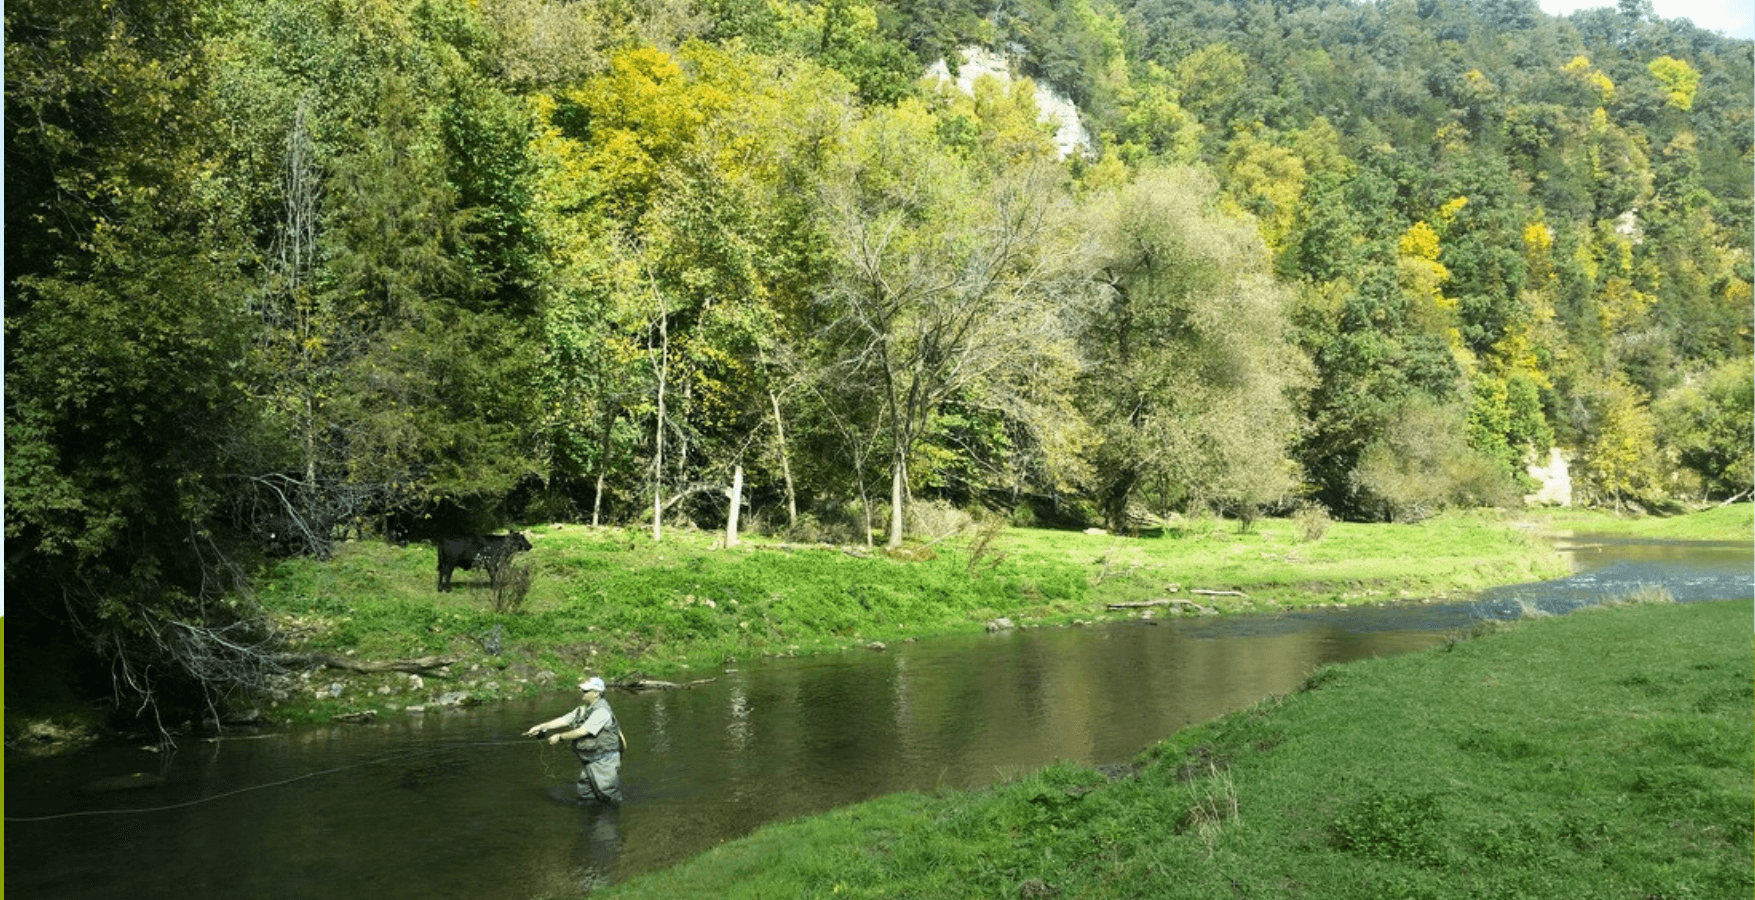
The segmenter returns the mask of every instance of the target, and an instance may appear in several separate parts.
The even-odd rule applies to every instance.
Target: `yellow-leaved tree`
[[[1652,60],[1646,68],[1663,89],[1667,105],[1684,112],[1691,110],[1701,77],[1700,72],[1687,62],[1665,55]]]
[[[1646,396],[1620,373],[1614,373],[1596,384],[1588,395],[1587,402],[1590,412],[1581,461],[1583,480],[1587,488],[1597,499],[1611,501],[1617,509],[1661,494],[1660,464],[1657,458],[1656,426]]]

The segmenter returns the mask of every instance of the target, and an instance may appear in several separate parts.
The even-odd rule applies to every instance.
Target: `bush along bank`
[[[1300,691],[1179,733],[1125,765],[1097,768],[1060,764],[986,791],[897,795],[765,829],[666,871],[645,875],[596,895],[613,898],[920,897],[1234,898],[1239,897],[1740,897],[1755,888],[1751,769],[1755,762],[1755,670],[1750,651],[1750,602],[1622,606],[1503,626],[1420,653],[1323,668]]]
[[[584,674],[688,680],[731,659],[809,654],[984,628],[1003,619],[1022,627],[1086,623],[1116,617],[1247,613],[1307,606],[1457,598],[1486,587],[1562,575],[1564,561],[1541,540],[1498,513],[1445,516],[1416,526],[1261,520],[1245,530],[1223,520],[1197,520],[1133,537],[1031,529],[945,535],[897,550],[789,544],[753,538],[728,551],[715,534],[673,530],[657,543],[644,531],[549,524],[525,530],[534,548],[515,562],[529,573],[528,593],[509,605],[480,571],[456,573],[453,592],[437,593],[435,548],[358,542],[342,545],[331,561],[289,560],[270,570],[257,595],[306,663],[277,682],[268,715],[277,719],[357,718],[444,703],[491,701],[564,687]]]

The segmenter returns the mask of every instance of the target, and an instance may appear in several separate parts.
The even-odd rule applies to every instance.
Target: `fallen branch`
[[[1117,544],[1112,542],[1108,551],[1100,560],[1102,566],[1093,583],[1093,587],[1100,586],[1107,577],[1114,560]]]
[[[434,670],[443,669],[458,662],[458,658],[433,656],[399,660],[364,662],[323,654],[316,654],[308,657],[296,657],[286,660],[291,664],[320,664],[327,667],[362,673],[373,673],[393,671],[428,675],[435,674]]]
[[[667,513],[681,502],[704,493],[716,493],[729,495],[729,489],[726,485],[711,483],[693,483],[677,489],[661,506],[660,513]],[[643,518],[649,522],[652,516],[648,511]]]
[[[1122,601],[1107,603],[1107,610],[1114,611],[1132,609],[1164,607],[1172,607],[1180,609],[1189,609],[1205,612],[1212,609],[1188,600],[1178,599],[1160,599],[1147,601]]]
[[[1244,592],[1231,590],[1215,590],[1193,589],[1188,592],[1194,594],[1210,596],[1225,596],[1248,597]]]
[[[717,679],[709,678],[683,683],[672,682],[645,678],[633,678],[617,682],[615,686],[632,691],[657,690],[672,690],[690,688],[714,682]]]

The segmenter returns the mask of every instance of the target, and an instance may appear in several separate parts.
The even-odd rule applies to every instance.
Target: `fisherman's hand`
[[[552,745],[557,743],[560,739],[561,735],[558,733],[548,736],[548,743]]]
[[[527,737],[539,736],[543,730],[542,725],[533,726],[523,734]]]

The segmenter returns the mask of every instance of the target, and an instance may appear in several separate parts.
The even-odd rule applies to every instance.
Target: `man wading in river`
[[[572,741],[572,746],[583,767],[577,783],[578,797],[585,800],[599,800],[618,805],[623,801],[619,786],[619,764],[625,742],[611,707],[601,696],[606,686],[601,678],[593,677],[579,685],[583,700],[580,706],[568,713],[530,728],[524,736],[538,736],[551,731],[557,732],[547,736],[551,745],[563,739]]]

